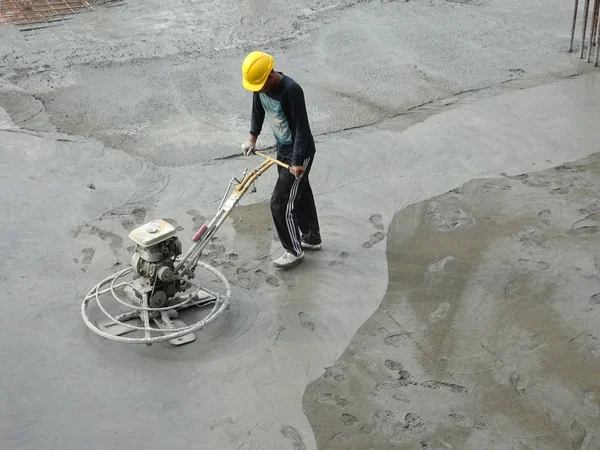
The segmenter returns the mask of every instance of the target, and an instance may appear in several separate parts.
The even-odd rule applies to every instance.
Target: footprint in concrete
[[[331,266],[329,267],[336,265],[341,264],[348,258],[349,254],[346,252],[342,252],[336,259],[330,262],[329,262],[328,266]]]
[[[384,227],[382,221],[382,215],[377,213],[373,214],[372,214],[368,221],[373,225],[375,229],[382,231],[384,230]]]
[[[428,318],[431,323],[436,323],[441,320],[442,320],[446,317],[447,313],[450,308],[450,304],[448,302],[444,302],[440,304],[440,305],[436,310],[428,315]]]
[[[72,231],[72,235],[76,237],[81,233],[85,233],[85,234],[99,237],[102,241],[107,241],[109,246],[115,255],[122,250],[123,244],[123,239],[116,234],[108,231],[103,230],[97,227],[92,225],[87,224],[82,226],[81,226]]]
[[[569,192],[568,188],[557,188],[550,191],[551,194],[565,194],[569,193]]]
[[[283,426],[281,429],[281,433],[284,437],[292,442],[293,448],[295,450],[306,450],[306,447],[304,443],[298,430],[291,426]]]
[[[403,429],[406,431],[411,432],[417,429],[423,428],[425,424],[424,423],[419,415],[414,413],[410,412],[404,415],[404,425]]]
[[[482,188],[486,189],[487,190],[494,188],[495,189],[500,189],[505,191],[511,189],[511,186],[507,184],[503,184],[501,185],[490,182],[485,182],[487,183],[482,184]]]
[[[585,226],[580,228],[572,229],[568,230],[567,233],[571,235],[592,234],[596,234],[599,230],[598,226]]]
[[[404,392],[397,391],[392,394],[392,398],[397,401],[405,403],[410,403],[410,401]]]
[[[289,283],[294,283],[295,285],[295,278],[293,274],[289,272],[282,272],[280,275],[280,277],[284,282]]]
[[[341,397],[331,393],[324,393],[318,395],[318,400],[319,402],[335,406],[341,408],[346,408],[352,404],[349,401]]]
[[[138,224],[143,224],[145,221],[147,215],[147,211],[146,208],[140,207],[136,207],[131,213]]]
[[[526,390],[524,386],[524,378],[521,374],[517,372],[513,372],[513,373],[510,378],[510,382],[511,384],[515,389],[519,397],[525,396]]]
[[[95,254],[95,250],[92,248],[86,248],[82,250],[82,254],[83,258],[82,260],[83,264],[89,264],[91,263],[93,259]]]
[[[403,424],[395,418],[393,412],[386,410],[377,410],[372,417],[376,427],[380,434],[386,436],[390,436],[403,429]]]
[[[596,294],[591,296],[589,301],[591,305],[600,305],[600,293],[598,293]]]
[[[269,275],[265,278],[265,282],[270,285],[275,287],[278,286],[279,286],[279,280],[276,276],[272,275]]]
[[[399,362],[393,360],[387,359],[384,363],[385,366],[391,370],[398,372],[398,377],[396,385],[403,386],[407,386],[414,383],[414,379],[410,373],[404,369],[404,366]]]
[[[541,188],[549,187],[553,184],[552,183],[548,181],[539,179],[527,179],[523,181],[522,182],[522,183],[528,186],[533,187],[543,187]]]
[[[436,212],[439,207],[439,204],[436,202],[429,202],[427,206],[426,216],[435,216]]]
[[[523,181],[521,180],[525,180],[530,177],[529,176],[528,174],[522,174],[514,176],[510,176],[505,173],[501,173],[501,175],[507,178],[514,180]]]
[[[578,172],[578,170],[573,168],[571,165],[567,164],[563,164],[556,167],[555,168],[556,171],[567,172]]]
[[[447,216],[440,215],[436,217],[441,224],[438,226],[438,230],[444,232],[448,232],[460,227],[474,224],[475,220],[470,216],[460,210],[455,210],[452,217],[449,220]]]
[[[421,446],[421,450],[437,450],[446,449],[453,450],[453,446],[452,448],[447,442],[438,440],[433,441],[429,440],[425,440],[420,442]]]
[[[534,227],[523,227],[520,231],[510,236],[516,238],[523,247],[527,249],[531,248],[535,246],[541,247],[543,244],[541,240],[537,236],[537,232],[541,229]]]
[[[355,416],[350,414],[344,413],[341,419],[343,424],[347,426],[351,426],[355,424],[358,420]]]
[[[385,399],[389,398],[391,392],[393,400],[395,400],[404,403],[410,403],[405,393],[403,392],[402,388],[406,387],[406,385],[403,385],[396,381],[391,382],[377,382],[374,388],[376,392],[382,392],[383,396]],[[373,395],[378,396],[376,393]]]
[[[237,277],[238,283],[242,283],[245,288],[258,287],[263,282],[265,273],[261,271],[257,274],[249,269],[245,267],[238,267],[235,271]]]
[[[482,431],[487,429],[487,426],[481,421],[473,421],[460,414],[450,414],[449,416],[451,420],[459,426],[466,428],[476,429]]]
[[[227,254],[225,245],[219,244],[217,238],[213,238],[210,244],[205,247],[205,255],[207,262],[215,266],[229,268],[234,266],[233,262],[229,261],[226,255]],[[262,275],[267,275],[263,273]]]
[[[539,334],[534,334],[531,338],[526,341],[520,348],[526,351],[530,351],[536,348],[545,343],[545,339],[543,335]]]
[[[195,228],[200,228],[206,222],[206,218],[202,216],[200,212],[194,209],[190,210],[186,213],[192,217],[193,224]]]
[[[592,417],[597,417],[600,413],[600,409],[596,401],[595,393],[590,391],[584,394],[584,408],[587,414]]]
[[[541,271],[545,271],[550,267],[548,263],[544,261],[532,261],[525,259],[519,259],[518,261],[521,268],[522,269],[528,272]]]
[[[538,218],[539,220],[543,225],[550,226],[550,218],[552,214],[551,210],[550,209],[546,209],[538,213]]]
[[[287,285],[288,290],[292,290],[292,291],[297,289],[297,286],[295,278],[291,273],[287,272],[283,272],[280,276],[281,276],[281,278]]]
[[[414,379],[412,375],[407,371],[403,370],[399,372],[398,379],[398,384],[401,386],[408,386],[414,383]]]
[[[391,346],[400,347],[404,344],[401,344],[406,340],[410,338],[410,333],[402,333],[400,334],[396,334],[390,335],[384,338],[383,340],[384,344]]]
[[[222,244],[219,244],[218,238],[214,237],[213,239],[212,237],[210,244],[209,243],[206,247],[206,251],[207,250],[213,254],[225,255],[226,251],[226,247]]]
[[[373,234],[372,234],[367,242],[363,243],[362,247],[365,248],[371,248],[378,243],[384,240],[385,238],[385,233],[384,233],[380,231]]]
[[[180,226],[179,225],[177,221],[175,219],[165,218],[164,220],[170,224],[174,227],[175,227],[176,231],[179,232],[184,230],[184,228]]]
[[[482,431],[487,430],[488,427],[487,426],[484,422],[481,421],[477,421],[473,424],[473,428]]]
[[[337,382],[341,382],[345,380],[344,374],[336,372],[332,368],[328,368],[323,376],[325,378],[332,378]]]
[[[440,381],[426,381],[421,383],[421,386],[432,390],[443,389],[456,393],[464,394],[468,393],[468,389],[463,386],[451,383],[444,382]]]
[[[442,259],[429,264],[427,270],[430,272],[439,272],[443,270],[448,263],[454,260],[453,256],[448,255]]]
[[[456,424],[462,427],[469,427],[469,423],[468,419],[464,416],[459,414],[449,414],[450,419]]]
[[[395,371],[400,371],[404,370],[404,366],[399,362],[393,360],[387,359],[384,364],[388,368]]]
[[[136,228],[136,224],[130,219],[124,219],[121,223],[122,227],[127,231],[131,231]]]
[[[308,315],[304,312],[299,312],[298,315],[300,322],[301,326],[304,328],[310,330],[308,331],[314,332],[315,328],[315,326],[314,322],[310,321]]]
[[[578,450],[582,449],[583,443],[587,434],[586,428],[582,424],[575,420],[570,427],[569,433],[571,441],[572,449],[574,450]]]

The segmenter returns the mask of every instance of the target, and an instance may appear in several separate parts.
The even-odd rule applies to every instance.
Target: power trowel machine
[[[215,320],[229,308],[231,289],[229,282],[221,272],[201,260],[203,251],[243,196],[254,184],[255,180],[275,164],[289,169],[289,165],[256,151],[265,160],[249,173],[245,170],[241,180],[233,178],[230,182],[216,214],[210,223],[201,227],[192,238],[193,243],[186,253],[182,255],[182,244],[176,234],[176,229],[166,221],[158,219],[134,229],[129,236],[135,244],[131,266],[114,274],[98,283],[86,296],[81,307],[82,318],[87,326],[95,333],[105,338],[121,342],[150,344],[167,341],[174,345],[182,345],[194,341],[196,332]],[[212,305],[212,309],[189,325],[179,319],[179,311],[193,307],[206,307]],[[204,269],[205,275],[209,274],[219,287],[215,290],[198,280],[197,267]],[[92,320],[89,315],[94,304],[103,320]]]

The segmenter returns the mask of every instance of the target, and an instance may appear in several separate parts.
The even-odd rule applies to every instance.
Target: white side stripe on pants
[[[295,180],[291,189],[286,210],[286,222],[288,230],[294,249],[298,255],[302,253],[302,249],[300,241],[297,238],[297,234],[296,229],[293,218],[293,212],[294,204],[297,193],[298,188],[301,178]],[[310,161],[310,157],[303,160],[303,166],[305,170]]]

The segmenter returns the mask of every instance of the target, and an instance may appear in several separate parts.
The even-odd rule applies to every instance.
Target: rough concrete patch
[[[281,430],[282,436],[289,440],[292,445],[294,450],[306,450],[306,447],[304,443],[298,430],[293,427],[289,426],[284,426]]]
[[[426,448],[438,448],[444,441],[453,448],[470,449],[494,448],[498,445],[512,445],[510,439],[497,440],[497,436],[515,434],[513,426],[519,427],[521,435],[538,435],[544,438],[516,440],[532,450],[582,449],[590,438],[589,419],[598,430],[598,401],[589,387],[596,384],[600,364],[600,346],[594,333],[595,325],[593,306],[600,303],[599,294],[592,295],[573,277],[557,294],[556,274],[575,263],[582,281],[595,276],[596,266],[576,261],[594,261],[597,239],[587,211],[582,221],[578,205],[586,204],[600,195],[600,153],[572,165],[579,173],[564,168],[520,176],[511,181],[511,189],[491,189],[492,180],[475,180],[463,186],[459,194],[452,192],[398,212],[391,225],[387,246],[390,283],[381,306],[357,333],[338,362],[346,379],[353,376],[352,391],[344,384],[315,380],[306,390],[303,407],[314,428],[319,449],[334,446],[336,433],[344,433],[345,448],[364,448],[365,442],[387,448],[383,442],[403,442],[409,449],[412,435]],[[322,391],[333,397],[343,394],[348,415],[332,421],[330,410],[314,403]],[[450,230],[439,226],[456,211],[471,211],[469,224]],[[547,187],[572,183],[574,176],[582,176],[587,181],[565,193],[568,202],[563,201]],[[545,179],[549,186],[532,186],[519,181]],[[382,371],[370,371],[368,361],[386,368]],[[566,398],[560,394],[564,388],[577,394]],[[591,239],[591,245],[576,244],[582,238]],[[480,194],[483,184],[489,187],[484,199]],[[505,424],[497,421],[498,413],[507,418]],[[571,230],[564,228],[564,223],[575,223]],[[327,419],[329,427],[316,426]],[[415,408],[407,414],[405,404]],[[539,384],[542,374],[548,383]],[[346,432],[349,423],[354,432]]]

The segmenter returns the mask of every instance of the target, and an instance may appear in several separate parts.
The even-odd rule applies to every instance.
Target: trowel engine
[[[167,222],[160,220],[147,224],[132,231],[130,237],[136,244],[131,263],[134,272],[141,277],[133,282],[131,286],[137,298],[141,301],[144,295],[148,295],[148,303],[151,308],[163,308],[169,299],[182,290],[180,278],[175,276],[175,260],[182,252],[182,245],[176,234],[175,228]]]

